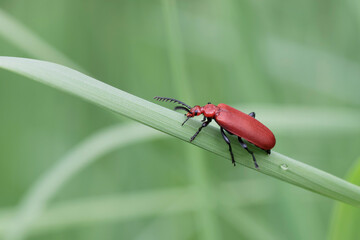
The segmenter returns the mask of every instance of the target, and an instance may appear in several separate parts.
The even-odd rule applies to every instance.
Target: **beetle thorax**
[[[212,104],[208,104],[203,107],[202,108],[202,113],[203,113],[205,117],[212,118],[214,118],[216,113],[218,109],[218,107]]]

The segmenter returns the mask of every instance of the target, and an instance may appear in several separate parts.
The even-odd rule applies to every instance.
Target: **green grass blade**
[[[70,202],[60,206],[56,204],[58,210],[51,209],[47,210],[50,201],[57,192],[75,175],[102,156],[116,149],[141,141],[147,141],[169,136],[142,125],[136,124],[122,124],[106,128],[94,134],[69,152],[56,164],[42,175],[32,186],[21,202],[19,208],[9,218],[9,213],[0,211],[0,236],[7,235],[6,239],[23,239],[29,235],[29,230],[45,231],[78,224],[82,225],[98,221],[114,219],[118,220],[143,217],[161,212],[164,205],[171,203],[171,208],[177,212],[198,211],[202,204],[195,201],[197,191],[192,187],[181,189],[169,189],[160,191],[125,194],[118,196],[115,201],[104,198],[97,199],[95,204],[87,204],[95,202],[87,199]],[[222,197],[237,193],[249,187],[255,187],[259,190],[245,196],[234,196],[242,201],[231,201],[227,198],[223,198],[218,201],[220,205],[235,207],[252,204],[260,204],[269,203],[271,186],[264,182],[260,181],[249,180],[247,181],[222,183],[218,191]],[[187,196],[182,202],[175,201],[178,196]],[[49,216],[49,212],[55,212],[55,214]],[[114,215],[114,208],[119,212]]]
[[[360,235],[359,223],[360,221],[360,209],[341,203],[337,203],[334,210],[330,232],[329,239],[332,240],[342,239],[343,240],[349,240],[358,239]],[[351,169],[350,173],[346,179],[355,184],[360,185],[360,157],[355,166]]]
[[[87,139],[76,147],[62,158],[59,162],[36,181],[29,190],[21,202],[17,213],[14,217],[9,228],[7,228],[5,234],[7,239],[22,239],[27,235],[27,231],[36,220],[42,213],[48,203],[61,187],[75,175],[84,168],[100,157],[120,147],[125,147],[132,143],[165,136],[167,136],[145,126],[137,124],[128,124],[109,127],[100,131]]]
[[[132,95],[108,85],[74,70],[57,64],[41,61],[29,59],[9,57],[0,57],[0,67],[23,75],[56,88],[70,93],[117,113],[121,114],[158,130],[186,141],[190,138],[197,129],[199,125],[199,121],[195,119],[191,119],[184,127],[180,127],[185,117],[181,114]],[[256,148],[252,148],[256,155],[260,167],[257,171],[285,181],[328,197],[348,203],[356,206],[360,206],[360,187],[343,180],[330,174],[305,164],[278,153],[274,152],[269,156]],[[216,127],[210,126],[205,129],[193,143],[195,145],[225,158],[230,161],[228,150],[218,132]],[[233,150],[237,160],[241,164],[247,167],[254,169],[253,162],[247,153],[238,145],[234,145]]]
[[[7,40],[12,44],[28,54],[33,57],[45,60],[56,62],[83,71],[83,69],[62,53],[49,44],[38,36],[31,30],[19,22],[13,17],[1,9],[0,10],[0,36]]]
[[[193,200],[197,193],[193,186],[153,190],[149,190],[103,196],[74,199],[55,203],[48,206],[44,210],[37,218],[33,218],[31,224],[28,229],[30,233],[44,233],[54,231],[58,231],[65,228],[72,228],[104,222],[115,221],[129,221],[129,219],[138,219],[157,216],[181,215],[185,213],[191,213],[199,211],[199,203]],[[212,211],[222,207],[227,209],[260,205],[274,204],[272,196],[273,187],[263,180],[253,180],[245,180],[225,182],[216,187],[215,190],[221,194],[222,198],[217,200],[217,204],[211,206]],[[2,210],[0,213],[0,239],[5,233],[10,228],[17,210]],[[244,197],[241,193],[250,187],[256,187],[258,191],[251,192]],[[235,201],[224,196],[236,196],[241,201]]]

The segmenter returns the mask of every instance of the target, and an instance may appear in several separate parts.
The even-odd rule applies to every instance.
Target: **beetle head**
[[[197,105],[198,106],[195,106],[189,110],[188,109],[188,113],[184,115],[188,117],[187,118],[182,124],[182,127],[190,118],[201,115],[203,112],[203,108]]]

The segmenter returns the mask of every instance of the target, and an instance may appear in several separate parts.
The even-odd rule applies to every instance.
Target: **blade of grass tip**
[[[1,36],[20,49],[32,56],[36,58],[42,59],[55,62],[72,67],[84,72],[84,70],[63,54],[47,43],[38,36],[31,30],[19,22],[13,17],[4,11],[5,10],[0,9],[0,36]]]
[[[345,240],[351,240],[358,239],[360,235],[360,230],[359,226],[360,218],[360,208],[356,208],[342,203],[336,203],[334,207],[333,215],[331,221],[329,232],[329,237],[328,239],[332,240],[336,240],[340,239]],[[346,179],[355,184],[360,185],[360,157],[355,164],[351,169]]]
[[[210,205],[215,204],[212,201],[213,197],[210,196],[209,179],[207,175],[204,156],[199,150],[186,146],[185,152],[188,163],[190,176],[191,179],[197,189],[194,200],[199,202],[199,210],[196,214],[196,219],[200,234],[200,239],[213,240],[220,239],[219,234],[218,225],[210,207]],[[192,102],[192,90],[186,69],[185,59],[182,41],[182,36],[178,19],[178,13],[176,4],[176,0],[163,0],[162,2],[164,17],[168,39],[169,56],[172,75],[171,81],[178,95],[184,97],[188,101]]]
[[[9,57],[0,57],[0,67],[17,73],[72,94],[117,113],[121,114],[158,130],[188,142],[189,139],[198,128],[199,122],[191,118],[185,126],[181,126],[184,119],[184,115],[157,105],[115,88],[69,68],[57,64],[41,61],[29,59]],[[356,206],[360,206],[360,187],[350,183],[330,174],[305,164],[273,151],[271,155],[267,155],[262,151],[254,147],[250,147],[256,155],[259,165],[259,169],[255,169],[252,161],[244,150],[238,145],[233,145],[233,151],[237,162],[258,172],[263,173],[320,194]],[[214,153],[230,161],[228,150],[224,145],[223,140],[218,132],[218,128],[209,125],[198,137],[192,144]]]
[[[126,146],[133,143],[164,136],[152,129],[138,124],[128,124],[126,125],[112,126],[97,133],[87,139],[82,143],[71,151],[58,162],[54,167],[49,170],[35,182],[21,202],[17,213],[14,218],[11,225],[5,233],[6,239],[23,239],[31,225],[41,213],[49,199],[75,174],[101,156],[117,148]]]

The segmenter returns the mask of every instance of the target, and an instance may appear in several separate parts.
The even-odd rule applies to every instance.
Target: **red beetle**
[[[222,136],[229,147],[233,165],[236,166],[233,154],[229,138],[226,136],[225,131],[232,135],[236,135],[242,147],[250,154],[251,154],[256,168],[258,167],[254,154],[251,150],[249,150],[246,144],[242,139],[242,138],[267,152],[269,154],[271,153],[271,149],[275,146],[276,140],[274,134],[264,125],[255,119],[255,113],[251,112],[249,115],[242,112],[225,104],[219,104],[216,106],[210,103],[209,103],[202,107],[197,105],[192,107],[178,100],[170,98],[160,97],[154,97],[154,99],[161,101],[166,101],[175,102],[184,105],[175,107],[175,111],[181,109],[187,111],[187,118],[182,125],[184,125],[187,120],[193,117],[203,114],[204,116],[202,125],[195,134],[191,137],[190,142],[194,140],[202,129],[202,128],[207,126],[213,119],[219,124]]]

